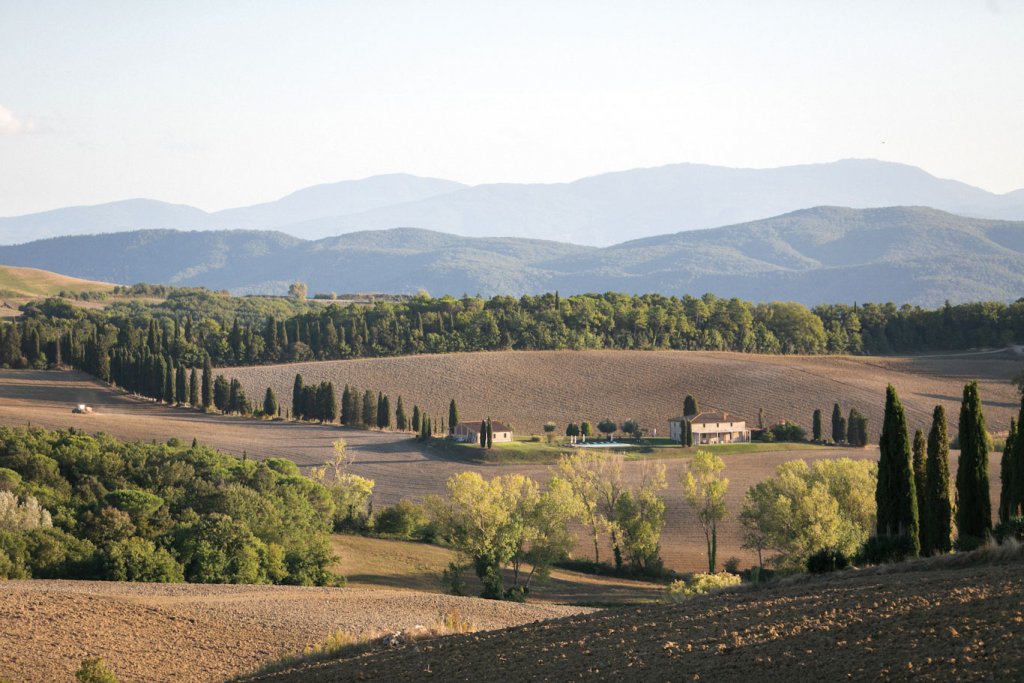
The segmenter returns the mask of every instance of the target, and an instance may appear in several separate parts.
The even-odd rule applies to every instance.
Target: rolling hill
[[[321,185],[300,190],[276,201],[210,213],[191,207],[140,198],[95,206],[71,207],[22,216],[0,218],[0,243],[13,244],[46,237],[148,229],[210,230],[231,229],[272,229],[307,240],[358,231],[413,227],[473,237],[510,236],[555,240],[597,246],[673,232],[739,223],[820,205],[866,208],[900,205],[928,206],[963,215],[999,219],[1024,219],[1024,189],[999,196],[957,181],[937,178],[913,166],[873,160],[849,159],[835,162],[764,169],[740,169],[694,164],[678,164],[595,175],[568,183],[463,185],[452,181],[399,174]]]
[[[651,237],[601,248],[522,238],[471,238],[410,228],[359,232],[310,242],[276,231],[145,231],[56,238],[0,248],[0,263],[56,270],[79,277],[122,282],[154,282],[232,290],[236,293],[284,293],[290,281],[305,281],[312,292],[382,291],[400,293],[510,295],[558,290],[563,294],[609,291],[674,295],[711,293],[757,301],[791,300],[810,305],[829,302],[891,301],[931,306],[977,300],[1013,300],[1024,295],[1024,223],[967,218],[923,207],[860,209],[818,207],[744,224]]]
[[[72,277],[53,272],[33,268],[6,266],[0,265],[0,293],[7,297],[41,297],[57,295],[60,291],[89,292],[111,291],[115,285],[107,282],[101,282]]]

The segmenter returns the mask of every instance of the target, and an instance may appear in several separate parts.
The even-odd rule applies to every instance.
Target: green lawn
[[[512,443],[495,443],[491,449],[485,449],[476,444],[467,444],[441,439],[434,440],[431,444],[431,449],[449,459],[470,463],[487,463],[496,464],[522,462],[554,462],[560,454],[570,453],[574,446],[567,443],[548,444],[544,441],[531,441],[529,437],[517,437]],[[692,456],[698,448],[681,448],[678,443],[664,437],[637,440],[618,440],[630,445],[622,448],[599,449],[603,452],[621,453],[627,460],[637,460],[645,458],[671,458]],[[769,443],[754,442],[701,446],[700,450],[708,450],[718,455],[798,450],[810,450],[824,448],[817,444],[782,442]]]

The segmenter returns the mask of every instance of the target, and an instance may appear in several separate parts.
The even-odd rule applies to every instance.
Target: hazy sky
[[[61,2],[0,0],[0,216],[141,196],[217,209],[272,199],[304,186],[391,172],[438,176],[470,183],[563,181],[606,171],[679,162],[765,167],[863,157],[904,162],[999,193],[1024,187],[1024,3],[1019,0],[736,2],[469,1],[247,2]]]

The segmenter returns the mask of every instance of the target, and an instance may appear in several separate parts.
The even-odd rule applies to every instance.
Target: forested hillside
[[[284,294],[292,281],[306,282],[311,292],[385,292],[410,295],[422,290],[438,295],[516,296],[558,291],[565,295],[612,291],[682,296],[713,292],[716,296],[757,301],[792,300],[809,306],[835,302],[890,301],[927,306],[988,300],[1011,301],[1024,296],[1024,223],[967,218],[917,206],[858,210],[834,207],[818,207],[751,223],[658,236],[600,249],[559,242],[516,238],[472,238],[411,228],[359,232],[309,242],[280,232],[250,231],[179,232],[168,230],[59,238],[0,248],[0,263],[48,269],[79,277],[114,282],[155,282],[179,286],[201,286],[241,293]]]

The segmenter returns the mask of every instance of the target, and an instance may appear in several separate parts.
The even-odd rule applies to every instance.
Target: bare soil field
[[[614,609],[488,633],[450,636],[398,650],[381,650],[332,662],[324,662],[254,679],[278,683],[365,680],[406,680],[481,681],[481,672],[501,672],[509,680],[749,681],[754,680],[858,680],[975,680],[1020,681],[1024,671],[1024,553],[1015,552],[1015,558],[996,565],[959,568],[926,560],[915,566],[856,571],[751,590],[698,597],[677,605]],[[925,569],[931,562],[939,568]]]
[[[91,433],[104,432],[125,440],[164,441],[176,437],[187,443],[194,439],[233,454],[252,458],[285,457],[306,468],[323,463],[331,456],[333,440],[344,438],[355,456],[354,472],[375,480],[374,504],[376,508],[407,498],[418,501],[428,494],[444,492],[445,481],[453,474],[468,470],[480,471],[486,478],[515,471],[544,481],[550,474],[550,468],[542,464],[471,465],[444,459],[430,449],[421,447],[408,434],[359,430],[282,421],[269,421],[198,413],[124,395],[79,372],[0,370],[0,424],[16,426],[33,425],[52,429],[74,427]],[[779,464],[794,459],[812,460],[840,457],[878,459],[877,449],[823,448],[819,449],[725,455],[727,477],[731,479],[727,499],[729,515],[719,528],[718,555],[721,561],[733,556],[740,558],[742,567],[754,564],[756,555],[741,548],[738,515],[746,488],[772,475]],[[707,570],[704,541],[696,515],[684,504],[680,480],[686,469],[687,458],[664,459],[669,485],[666,495],[666,521],[661,544],[666,566],[679,571]],[[636,479],[652,461],[626,462],[626,477]],[[998,500],[999,479],[996,455],[989,470],[993,500]],[[94,406],[95,414],[80,416],[69,411],[78,402]],[[591,557],[584,541],[579,548],[579,556]],[[956,453],[950,465],[955,473]]]
[[[868,416],[873,441],[881,426],[886,384],[893,383],[904,402],[911,428],[928,428],[935,404],[944,404],[954,432],[964,383],[977,378],[990,431],[1005,431],[1020,402],[1010,381],[1024,362],[1011,352],[905,357],[840,357],[774,356],[718,352],[652,351],[506,351],[333,361],[224,369],[217,371],[240,380],[249,396],[261,398],[269,385],[285,404],[290,401],[295,373],[301,373],[307,382],[333,381],[340,392],[345,383],[389,394],[393,404],[401,394],[410,412],[414,402],[438,419],[447,418],[448,402],[454,397],[463,420],[478,420],[487,416],[511,423],[516,432],[541,434],[544,422],[555,421],[561,434],[569,421],[636,418],[643,426],[667,435],[668,420],[681,414],[684,395],[694,394],[702,408],[727,410],[756,427],[759,408],[764,408],[767,425],[787,418],[810,430],[813,410],[822,409],[828,431],[832,405],[838,401],[846,414],[853,406]]]
[[[3,582],[0,594],[0,676],[17,682],[70,681],[83,658],[101,656],[122,681],[219,681],[253,671],[265,662],[301,652],[339,629],[354,636],[439,623],[453,609],[479,629],[491,630],[590,610],[546,604],[516,604],[405,591],[346,588],[309,588],[270,586],[205,586],[32,580]]]

